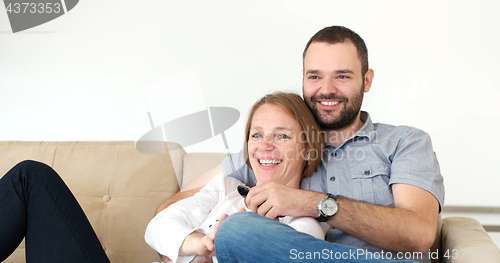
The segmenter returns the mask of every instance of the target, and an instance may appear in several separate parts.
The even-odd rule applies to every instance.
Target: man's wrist
[[[317,217],[315,218],[320,222],[326,222],[330,220],[330,219],[334,217],[338,210],[338,202],[335,196],[329,193],[323,198],[323,199],[319,201],[317,205],[318,209],[319,212]]]
[[[310,207],[311,208],[309,211],[308,216],[315,218],[317,218],[320,213],[319,214],[318,204],[320,201],[324,199],[327,194],[323,193],[316,192],[314,196],[311,198]]]

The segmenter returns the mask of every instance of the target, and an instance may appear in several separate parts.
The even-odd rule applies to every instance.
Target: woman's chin
[[[274,182],[277,180],[273,177],[268,175],[260,174],[261,175],[255,174],[256,176],[257,181],[257,185],[266,183],[270,182]]]

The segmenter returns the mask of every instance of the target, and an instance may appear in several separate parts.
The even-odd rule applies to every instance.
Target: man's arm
[[[157,214],[172,204],[183,199],[190,197],[197,193],[204,186],[199,186],[201,187],[194,188],[189,190],[183,191],[182,190],[178,192],[172,196],[160,205],[157,210],[155,214],[156,215]]]
[[[157,214],[172,204],[178,201],[194,195],[213,178],[216,174],[222,173],[226,175],[224,170],[222,164],[220,164],[206,172],[201,174],[194,179],[185,186],[178,192],[168,199],[157,208],[156,214]]]
[[[393,251],[412,252],[426,252],[432,245],[436,236],[439,208],[439,204],[436,198],[428,192],[415,186],[403,184],[396,184],[392,186],[395,203],[395,208],[372,205],[339,198],[339,211],[328,223],[334,227],[353,236],[377,247]]]
[[[432,194],[420,188],[404,184],[394,184],[393,189],[395,208],[373,205],[354,201],[338,197],[339,209],[337,213],[328,223],[338,229],[379,248],[394,251],[419,251],[426,252],[431,246],[435,238],[439,209],[438,201]],[[322,193],[290,188],[285,186],[272,183],[267,183],[252,188],[246,199],[247,205],[251,210],[267,217],[274,218],[281,215],[318,217],[317,203],[326,196]]]

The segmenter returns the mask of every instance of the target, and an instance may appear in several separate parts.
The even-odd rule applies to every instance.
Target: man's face
[[[369,90],[371,83],[371,79],[367,79],[367,84],[362,73],[362,66],[357,53],[356,47],[349,41],[345,41],[344,43],[330,44],[323,42],[313,42],[309,47],[304,58],[303,93],[305,101],[321,126],[323,130],[338,130],[347,127],[355,122],[359,114],[363,98],[363,94]],[[372,73],[371,69],[367,76]]]

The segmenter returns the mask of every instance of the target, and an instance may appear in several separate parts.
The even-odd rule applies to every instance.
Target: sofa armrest
[[[498,248],[479,222],[473,218],[463,217],[449,217],[443,219],[443,222],[441,236],[441,252],[442,262],[458,262],[462,263],[469,262],[500,262],[500,252]]]

